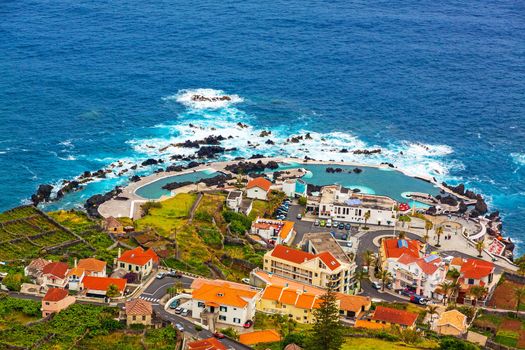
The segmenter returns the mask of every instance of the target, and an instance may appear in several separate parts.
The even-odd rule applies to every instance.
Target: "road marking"
[[[156,303],[159,303],[160,301],[160,299],[149,297],[148,297],[141,295],[139,298],[144,300]]]

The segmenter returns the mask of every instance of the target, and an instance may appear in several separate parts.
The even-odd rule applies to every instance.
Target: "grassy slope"
[[[432,348],[437,346],[434,344],[424,344],[423,347],[417,347],[411,346],[401,342],[396,343],[374,338],[347,338],[341,350],[367,350],[371,349],[378,350],[394,350],[413,349],[417,349],[430,348],[427,346],[431,345]]]

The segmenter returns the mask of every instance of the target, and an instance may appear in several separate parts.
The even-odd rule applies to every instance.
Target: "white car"
[[[250,283],[250,279],[248,278],[243,278],[240,280],[244,283],[249,285]]]
[[[175,326],[180,332],[184,332],[184,326],[183,328],[182,324],[178,323],[177,322]]]
[[[377,290],[383,289],[382,288],[382,287],[381,283],[377,282],[378,281],[373,281],[372,284],[373,288]]]
[[[320,222],[317,218],[314,222],[314,226],[319,226],[320,224]]]
[[[184,308],[181,313],[180,315],[183,316],[188,316],[189,312],[189,310],[185,308]]]
[[[346,245],[347,247],[351,248],[353,245],[354,244],[350,241],[351,242],[347,242]]]
[[[332,227],[332,220],[330,219],[329,218],[326,222],[326,227],[328,228]]]

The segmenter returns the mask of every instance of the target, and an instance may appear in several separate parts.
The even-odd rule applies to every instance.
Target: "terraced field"
[[[12,209],[0,214],[0,261],[8,261],[31,258],[38,256],[43,249],[48,250],[57,245],[78,240],[78,237],[71,232],[65,229],[37,209],[31,206],[23,206]]]

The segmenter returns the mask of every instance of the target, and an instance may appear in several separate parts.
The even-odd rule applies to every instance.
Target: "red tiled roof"
[[[281,337],[278,332],[272,329],[267,330],[262,330],[250,332],[248,333],[240,334],[239,338],[239,342],[240,342],[246,345],[253,345],[263,343],[271,343],[280,341]]]
[[[47,292],[43,299],[44,301],[48,301],[55,302],[62,300],[68,296],[68,291],[64,289],[60,288],[50,288]]]
[[[330,270],[334,270],[341,266],[341,265],[337,260],[331,253],[326,251],[327,252],[322,252],[316,255],[320,258],[320,259]]]
[[[280,245],[276,245],[274,249],[271,254],[274,257],[300,264],[306,261],[313,259],[315,255],[310,253]]]
[[[159,260],[157,255],[151,248],[146,251],[141,247],[136,247],[136,248],[124,252],[118,260],[126,263],[143,266],[143,265],[147,264],[150,259],[153,259],[153,262],[158,262]]]
[[[200,340],[188,343],[188,349],[191,350],[227,350],[228,348],[218,340],[215,338],[208,338],[206,339]]]
[[[201,300],[207,303],[214,303],[218,305],[230,305],[236,307],[244,307],[248,304],[250,300],[254,300],[257,294],[257,292],[253,290],[247,290],[243,288],[237,288],[234,283],[230,285],[228,284],[216,285],[212,283],[204,283],[192,291],[192,299]]]
[[[78,262],[77,266],[89,272],[101,272],[105,271],[106,267],[106,262],[93,258],[88,258],[84,259],[80,259]]]
[[[107,291],[110,284],[116,285],[121,293],[125,288],[127,283],[126,279],[119,278],[99,277],[89,276],[83,277],[82,283],[85,289],[92,290],[103,291]]]
[[[382,243],[387,258],[398,258],[404,254],[408,254],[416,258],[419,258],[419,250],[421,249],[420,242],[416,240],[403,239],[403,240],[395,238],[388,239],[383,239]],[[401,243],[406,242],[405,246]]]
[[[42,269],[43,274],[50,274],[61,279],[65,279],[68,268],[68,264],[61,262],[52,262],[44,266],[43,271]]]
[[[126,315],[151,315],[152,313],[152,304],[149,302],[142,299],[134,299],[136,300],[129,301],[125,303],[125,307]]]
[[[256,187],[258,187],[266,191],[267,192],[269,191],[272,184],[270,181],[262,177],[258,177],[249,181],[246,188],[248,189]]]
[[[383,321],[389,323],[398,324],[408,326],[412,326],[415,322],[417,320],[418,314],[401,310],[389,308],[381,306],[377,306],[372,319],[376,321]]]
[[[420,267],[425,274],[430,275],[434,273],[438,269],[441,262],[441,258],[436,258],[428,262],[425,259],[425,257],[417,258],[412,255],[407,253],[403,253],[399,258],[397,262],[401,264],[408,265],[415,263]]]
[[[470,258],[465,261],[461,267],[460,273],[462,278],[479,279],[485,277],[492,273],[494,269],[494,264],[490,262],[482,260]]]

